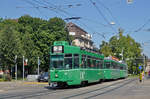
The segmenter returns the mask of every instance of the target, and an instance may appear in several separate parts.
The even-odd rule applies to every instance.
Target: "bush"
[[[3,77],[4,81],[11,81],[11,76],[8,74],[4,74]]]
[[[4,78],[3,77],[3,75],[0,75],[0,79]]]
[[[1,77],[0,79],[0,82],[4,81]]]

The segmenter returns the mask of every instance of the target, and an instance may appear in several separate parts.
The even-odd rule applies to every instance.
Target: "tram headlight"
[[[55,75],[56,79],[58,76],[56,73]]]

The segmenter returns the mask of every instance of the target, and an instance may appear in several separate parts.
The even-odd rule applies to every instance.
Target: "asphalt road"
[[[4,87],[5,83],[2,85],[0,82],[0,87],[3,86],[4,88],[2,89],[0,88],[0,99],[150,99],[150,93],[149,95],[150,89],[150,79],[144,80],[144,82],[140,83],[139,83],[138,79],[133,78],[131,79],[123,79],[114,81],[104,82],[100,83],[102,84],[92,84],[85,87],[82,87],[72,86],[68,88],[53,88],[55,89],[50,88],[47,84],[24,84],[20,82],[21,83],[12,83],[14,84],[8,83],[12,86],[10,87]]]

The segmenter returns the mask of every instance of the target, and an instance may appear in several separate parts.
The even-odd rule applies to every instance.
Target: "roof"
[[[84,35],[89,34],[87,32],[75,24],[71,22],[69,22],[68,24],[67,22],[67,27],[69,32],[76,32],[76,35]],[[81,33],[81,31],[82,31],[82,32]]]

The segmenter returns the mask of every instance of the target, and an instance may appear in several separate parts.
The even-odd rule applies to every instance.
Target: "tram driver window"
[[[66,54],[64,58],[65,66],[66,69],[71,69],[72,67],[72,54]]]
[[[78,54],[74,54],[74,68],[79,68],[79,55]]]

